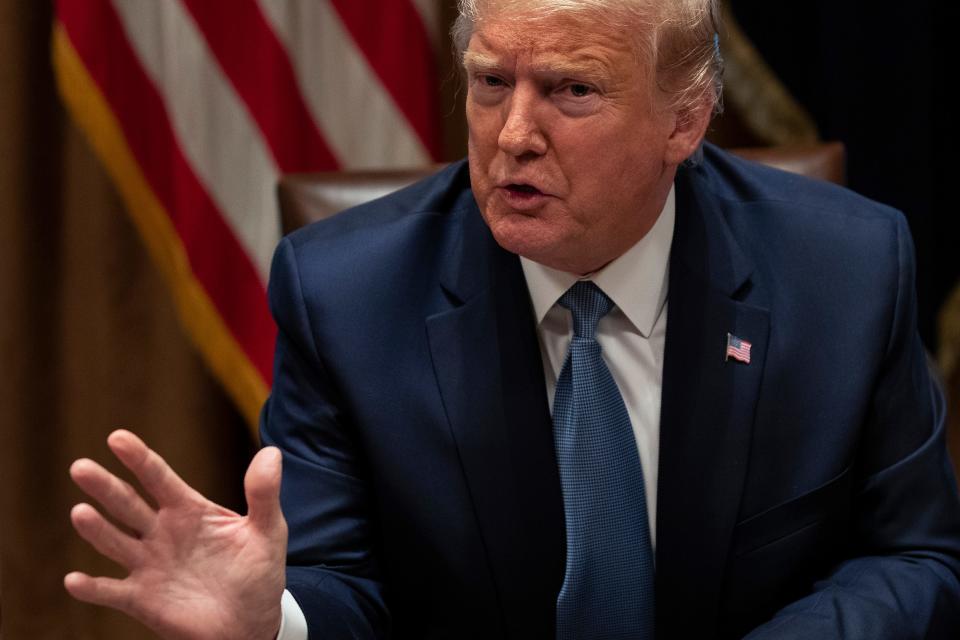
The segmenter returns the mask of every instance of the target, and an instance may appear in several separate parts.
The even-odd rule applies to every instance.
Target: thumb
[[[275,447],[267,447],[262,449],[255,455],[248,468],[244,480],[244,487],[248,508],[248,516],[253,526],[267,534],[282,524],[283,520],[279,499],[282,463],[280,450]]]

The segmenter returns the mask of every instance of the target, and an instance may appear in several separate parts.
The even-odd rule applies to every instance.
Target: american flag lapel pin
[[[750,356],[752,344],[746,340],[733,335],[727,332],[727,343],[725,357],[725,362],[732,359],[746,364],[750,364]]]

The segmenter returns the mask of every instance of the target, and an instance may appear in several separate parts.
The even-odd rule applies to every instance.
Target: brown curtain
[[[119,568],[100,558],[71,531],[69,507],[82,498],[67,476],[69,462],[87,455],[118,468],[104,444],[105,436],[118,425],[134,429],[173,464],[187,480],[205,494],[234,509],[243,510],[242,474],[254,448],[249,430],[203,366],[177,325],[170,297],[98,162],[62,110],[54,90],[48,52],[52,9],[48,3],[0,0],[0,251],[0,525],[0,626],[3,640],[145,638],[154,637],[137,624],[113,612],[71,601],[62,587],[62,575],[74,568],[97,574],[121,575]]]

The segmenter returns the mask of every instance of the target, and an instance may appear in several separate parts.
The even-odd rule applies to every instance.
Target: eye
[[[594,113],[602,107],[602,94],[598,87],[590,83],[570,81],[559,84],[554,90],[553,99],[558,108],[565,114],[574,117],[586,116]]]
[[[566,87],[570,94],[574,97],[580,98],[588,96],[593,92],[593,88],[586,84],[580,83],[572,83]]]
[[[488,89],[498,89],[506,86],[506,82],[500,76],[484,73],[479,73],[474,76],[474,81],[479,88]]]
[[[487,72],[480,70],[470,72],[468,98],[473,104],[490,106],[498,104],[509,93],[510,87],[509,81],[499,74]]]

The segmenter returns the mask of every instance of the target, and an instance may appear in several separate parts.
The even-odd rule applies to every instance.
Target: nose
[[[538,97],[532,88],[516,87],[505,106],[506,116],[498,140],[499,148],[506,153],[517,158],[527,155],[539,156],[545,154],[547,149],[547,140],[539,124],[536,111]]]

